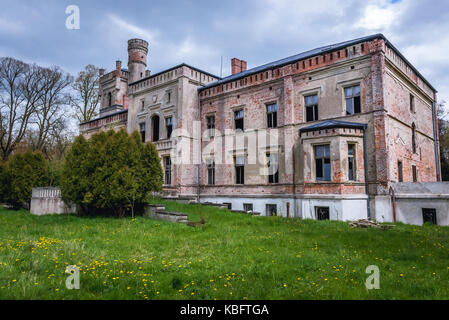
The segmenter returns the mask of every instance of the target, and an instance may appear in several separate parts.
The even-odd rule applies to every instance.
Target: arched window
[[[112,104],[112,95],[110,91],[108,94],[108,106],[111,106]]]
[[[159,139],[159,122],[160,120],[158,115],[154,115],[151,120],[152,128],[152,141],[158,141]]]
[[[412,152],[415,153],[416,153],[416,128],[415,123],[412,123]]]

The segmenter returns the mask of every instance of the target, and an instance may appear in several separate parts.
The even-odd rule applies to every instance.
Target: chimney
[[[149,71],[151,70],[146,70],[145,73],[145,77],[149,77],[151,72]]]
[[[119,60],[117,60],[116,63],[116,76],[119,77],[121,76],[121,70],[122,62]]]
[[[247,62],[243,60],[241,60],[237,58],[232,58],[231,61],[232,74],[240,73],[241,72],[246,70],[247,68]]]
[[[99,75],[100,77],[104,75],[105,71],[106,70],[102,68],[100,69],[99,70]]]

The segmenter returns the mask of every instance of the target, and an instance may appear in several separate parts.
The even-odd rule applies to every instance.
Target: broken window
[[[277,154],[273,154],[267,153],[267,157],[268,161],[267,160],[268,172],[268,183],[279,183],[278,156]]]
[[[329,208],[330,207],[315,207],[316,209],[316,219],[319,220],[328,220],[330,219]]]
[[[355,144],[348,144],[348,180],[352,181],[356,180],[355,173]]]
[[[145,142],[146,138],[146,124],[144,123],[140,123],[139,125],[139,129],[141,136],[142,142]]]
[[[360,85],[355,85],[357,86],[348,87],[343,90],[345,90],[346,112],[347,115],[352,115],[356,113],[360,113],[361,111]]]
[[[423,219],[423,224],[426,223],[437,224],[436,209],[434,208],[424,208],[422,209]]]
[[[398,182],[403,182],[403,166],[402,161],[398,161]]]
[[[232,203],[223,203],[223,205],[226,205],[229,210],[232,210]]]
[[[277,216],[277,205],[275,204],[266,204],[266,216]]]
[[[215,117],[213,116],[208,116],[207,119],[207,128],[209,136],[209,137],[213,137],[215,134]]]
[[[331,181],[331,174],[330,151],[330,145],[317,145],[319,146],[315,146],[315,164],[316,176],[316,180],[321,181]]]
[[[412,123],[412,152],[415,153],[416,153],[416,128],[415,123]]]
[[[244,184],[244,164],[245,160],[243,156],[237,156],[239,157],[235,157],[235,168],[236,180],[236,184]]]
[[[251,203],[244,203],[243,205],[243,209],[246,213],[247,212],[253,211],[253,204]]]
[[[172,132],[173,126],[172,117],[170,116],[165,119],[166,121],[166,125],[167,139],[170,139]]]
[[[271,104],[267,105],[267,127],[269,128],[273,128],[277,127],[277,104],[275,103],[273,104]]]
[[[414,165],[412,165],[412,176],[413,182],[417,182],[418,179],[417,174],[417,167]]]
[[[170,185],[171,183],[171,161],[170,157],[164,157],[164,165],[165,177],[164,181],[166,185]]]
[[[307,96],[305,97],[306,115],[306,121],[313,121],[318,120],[318,95],[316,94],[314,95]]]
[[[215,162],[212,160],[208,160],[206,164],[207,164],[207,181],[209,185],[214,185],[215,183]]]
[[[243,131],[244,129],[244,112],[243,110],[239,110],[234,112],[235,126],[235,130],[237,130],[239,129]]]

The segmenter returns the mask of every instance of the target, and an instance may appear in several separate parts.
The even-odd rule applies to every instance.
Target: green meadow
[[[14,211],[0,207],[0,299],[234,299],[449,299],[449,228],[431,225],[417,226],[397,224],[390,230],[351,228],[347,222],[306,220],[250,216],[212,207],[164,201],[153,198],[152,203],[163,203],[169,211],[187,212],[191,221],[199,221],[202,215],[206,220],[205,227],[193,227],[141,217],[129,218],[80,217],[75,215],[57,215],[35,216],[24,210]],[[365,283],[367,277],[366,268],[371,265],[378,265],[380,273],[380,289],[366,290]],[[80,268],[80,290],[66,288],[66,268],[70,264]]]

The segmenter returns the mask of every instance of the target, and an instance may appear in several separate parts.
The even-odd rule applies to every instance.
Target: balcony
[[[155,146],[157,150],[157,151],[161,151],[171,149],[172,147],[172,141],[169,139],[163,139],[165,140],[161,140],[153,142],[152,142]]]

